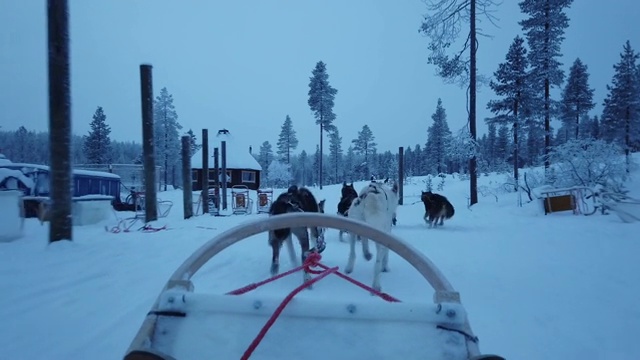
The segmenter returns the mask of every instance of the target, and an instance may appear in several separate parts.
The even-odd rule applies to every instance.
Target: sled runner
[[[125,360],[255,359],[411,359],[456,360],[503,359],[494,355],[481,355],[477,338],[472,331],[458,293],[429,259],[409,245],[390,234],[371,227],[362,222],[339,216],[315,213],[290,213],[260,219],[228,230],[208,242],[190,256],[171,276],[138,331],[124,357]],[[435,290],[433,301],[403,302],[383,293],[357,301],[315,299],[309,296],[293,298],[300,291],[318,291],[323,277],[337,275],[369,291],[369,287],[343,275],[337,268],[321,264],[319,253],[311,253],[303,265],[277,277],[285,276],[303,268],[317,275],[284,298],[247,293],[274,278],[223,294],[195,293],[191,278],[210,259],[231,245],[262,232],[292,226],[314,226],[337,229],[344,229],[382,244],[411,264]],[[313,290],[302,290],[312,282],[316,282]]]

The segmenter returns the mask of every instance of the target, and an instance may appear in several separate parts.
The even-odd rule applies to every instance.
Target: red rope
[[[387,294],[374,289],[338,271],[338,267],[329,267],[320,263],[321,257],[319,253],[314,252],[309,254],[302,265],[283,273],[277,275],[265,280],[228,292],[227,295],[239,295],[253,290],[263,285],[291,274],[303,269],[308,273],[319,275],[307,281],[302,284],[289,293],[274,312],[247,349],[241,358],[243,360],[248,359],[253,352],[262,340],[270,328],[275,322],[286,306],[299,292],[317,282],[332,273],[356,285],[389,302],[399,302],[401,301]],[[311,268],[315,266],[319,267],[324,270],[315,270]]]
[[[294,296],[298,294],[299,292],[332,273],[334,273],[338,270],[338,266],[333,268],[329,268],[323,271],[317,276],[302,284],[292,291],[281,303],[254,339],[242,356],[241,360],[247,360],[262,340],[270,328],[275,322],[288,303],[292,300]]]

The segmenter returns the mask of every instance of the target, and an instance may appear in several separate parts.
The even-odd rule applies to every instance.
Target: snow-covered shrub
[[[441,173],[437,175],[440,179],[440,180],[437,186],[437,190],[439,191],[443,191],[444,189],[445,182],[446,176],[446,174]]]
[[[425,183],[425,187],[426,191],[432,191],[433,189],[432,175],[428,175],[426,179],[422,181]]]
[[[553,185],[557,187],[584,186],[592,187],[598,185],[619,187],[627,180],[626,163],[622,150],[618,145],[595,139],[579,139],[569,141],[553,149],[548,156],[554,168],[552,175]]]
[[[518,188],[527,194],[529,201],[533,201],[533,190],[543,185],[545,180],[544,174],[538,170],[531,169],[527,170],[520,170],[519,177],[517,187],[515,179],[512,174],[507,174],[505,181],[502,188],[505,192],[515,192]]]
[[[268,173],[267,182],[272,186],[278,188],[284,188],[288,187],[291,180],[292,180],[291,169],[290,164],[286,164],[279,161],[272,161],[268,168]]]

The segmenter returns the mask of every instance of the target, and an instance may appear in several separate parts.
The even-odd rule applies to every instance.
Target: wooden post
[[[183,187],[183,191],[184,219],[190,219],[193,215],[193,196],[191,176],[191,143],[189,134],[181,137],[182,143],[182,167]]]
[[[398,196],[399,194],[399,205],[403,205],[403,194],[404,172],[404,154],[403,147],[399,147],[398,163],[399,167],[398,181],[399,191]]]
[[[209,211],[209,195],[209,159],[208,136],[208,129],[202,129],[202,190],[201,194],[203,214],[207,214]]]
[[[216,146],[216,148],[214,148],[214,170],[215,186],[215,190],[217,194],[217,197],[215,203],[216,207],[219,213],[220,207],[220,197],[219,199],[220,193],[219,194],[220,188],[220,183],[219,178],[220,180],[219,167],[219,150]]]
[[[48,10],[48,70],[49,92],[49,137],[50,159],[50,215],[49,242],[64,240],[72,240],[72,200],[71,121],[70,82],[68,4],[67,0],[48,0],[47,4]]]
[[[154,147],[154,134],[153,101],[152,70],[152,65],[148,64],[140,64],[141,88],[142,122],[143,148],[144,178],[145,190],[145,222],[149,222],[157,220],[157,200],[155,183],[156,179],[156,173]]]
[[[222,192],[221,196],[222,200],[222,209],[225,210],[227,209],[227,190],[226,157],[226,141],[221,141],[221,156],[222,162],[221,160],[222,166]]]

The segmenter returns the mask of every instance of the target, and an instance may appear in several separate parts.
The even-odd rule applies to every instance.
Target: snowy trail
[[[493,197],[484,198],[470,210],[465,207],[467,182],[456,180],[447,185],[444,192],[456,206],[456,215],[441,228],[428,229],[423,220],[423,205],[413,203],[423,184],[405,186],[405,205],[400,207],[393,233],[426,254],[442,271],[461,295],[483,352],[500,354],[511,359],[561,358],[566,359],[638,359],[640,354],[633,345],[640,328],[640,266],[636,258],[640,248],[637,238],[640,223],[622,224],[616,216],[576,216],[561,213],[545,216],[539,212],[539,203],[515,207],[515,194],[501,195],[497,204]],[[104,225],[114,225],[114,220],[95,226],[74,228],[74,243],[46,244],[48,227],[27,219],[25,238],[12,243],[0,244],[0,281],[5,287],[0,303],[0,358],[47,359],[68,359],[77,358],[112,359],[121,357],[168,277],[196,249],[222,231],[265,215],[219,217],[201,216],[187,220],[181,220],[181,211],[178,207],[158,225],[168,224],[169,229],[153,233],[136,232],[115,234],[105,232]],[[220,253],[194,276],[195,291],[222,293],[269,277],[270,251],[263,233],[245,240]],[[433,291],[419,274],[395,254],[390,255],[391,272],[382,275],[383,290],[402,300],[432,302]],[[297,296],[331,300],[372,298],[368,293],[333,275]],[[322,262],[343,269],[347,262],[348,244],[338,242],[338,230],[329,230]],[[300,274],[294,274],[255,291],[265,296],[282,298],[302,281]],[[374,262],[365,262],[358,246],[354,278],[370,285]],[[327,198],[327,213],[335,213],[340,187],[336,185],[315,191],[319,199]],[[292,268],[284,248],[281,257],[281,272]],[[172,196],[179,203],[181,192],[170,192],[162,197]],[[326,341],[330,343],[332,334],[326,334]]]

